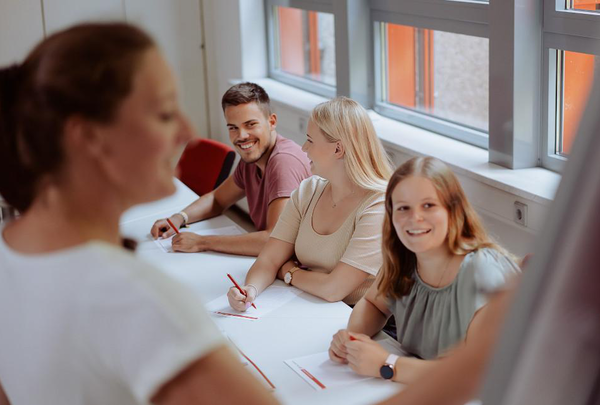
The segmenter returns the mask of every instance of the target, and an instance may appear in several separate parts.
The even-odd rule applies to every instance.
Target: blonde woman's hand
[[[257,294],[257,289],[253,286],[246,285],[241,288],[247,295],[242,294],[236,287],[231,287],[228,292],[227,295],[230,306],[234,309],[238,311],[244,312],[250,307],[252,303],[255,299]]]
[[[346,358],[350,367],[358,374],[367,376],[380,377],[380,367],[384,365],[389,353],[383,347],[366,335],[357,333],[351,333],[349,340],[346,344],[347,355]]]

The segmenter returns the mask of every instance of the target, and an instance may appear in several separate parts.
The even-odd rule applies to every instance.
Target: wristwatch
[[[396,362],[399,357],[399,356],[394,354],[390,354],[387,358],[384,364],[384,365],[381,366],[380,370],[380,374],[382,378],[386,380],[390,380],[394,377],[395,371],[395,366]]]
[[[292,285],[293,275],[294,272],[301,269],[298,267],[294,267],[288,271],[284,276],[284,282],[289,285]]]

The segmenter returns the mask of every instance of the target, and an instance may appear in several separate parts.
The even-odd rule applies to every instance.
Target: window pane
[[[597,56],[588,54],[566,51],[557,51],[557,97],[559,109],[557,114],[556,139],[556,153],[562,155],[568,155],[577,132],[583,112],[584,113],[590,91],[592,87],[595,69],[598,64],[598,60]]]
[[[275,68],[283,72],[297,76],[335,86],[336,82],[335,68],[334,19],[333,14],[317,12],[285,7],[275,7],[276,25],[276,53]]]
[[[566,9],[572,9],[592,11],[600,11],[600,0],[566,0]]]
[[[385,69],[382,93],[386,102],[403,107],[486,132],[488,131],[488,98],[489,62],[488,39],[464,35],[384,23],[384,64]]]

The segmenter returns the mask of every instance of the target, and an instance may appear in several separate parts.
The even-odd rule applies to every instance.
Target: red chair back
[[[178,178],[191,189],[199,195],[206,194],[218,187],[230,174],[235,158],[235,153],[231,147],[222,143],[209,139],[196,139],[189,142],[184,151],[177,165]]]

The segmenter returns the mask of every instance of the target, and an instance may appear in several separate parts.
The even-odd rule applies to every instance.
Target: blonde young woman
[[[307,129],[307,139],[303,147],[309,158],[314,176],[303,181],[292,195],[266,245],[247,275],[244,290],[246,297],[233,287],[228,293],[230,305],[235,309],[243,311],[249,307],[254,299],[278,277],[287,283],[331,302],[343,300],[352,306],[362,297],[372,283],[381,265],[381,229],[384,213],[384,192],[392,170],[386,155],[365,109],[349,98],[339,97],[319,105],[312,111]]]
[[[480,319],[490,294],[504,290],[507,279],[520,271],[509,255],[488,237],[476,213],[469,203],[456,177],[446,165],[434,157],[412,159],[400,166],[392,176],[388,186],[385,202],[386,213],[383,229],[383,266],[377,280],[353,310],[347,328],[334,334],[329,353],[332,360],[350,365],[357,373],[408,383],[423,375],[435,361],[465,340]],[[415,357],[400,357],[389,353],[369,337],[379,332],[392,314],[395,316],[398,340],[404,349]]]

